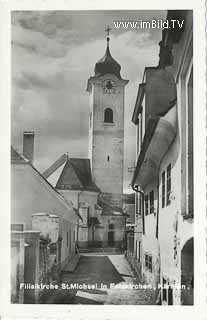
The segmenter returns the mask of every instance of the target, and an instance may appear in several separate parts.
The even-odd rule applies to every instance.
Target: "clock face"
[[[103,84],[103,89],[105,93],[115,93],[115,82],[113,80],[109,79],[108,79],[104,81]]]

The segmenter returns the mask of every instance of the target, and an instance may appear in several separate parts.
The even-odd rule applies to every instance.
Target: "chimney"
[[[34,132],[30,131],[24,131],[23,136],[23,155],[32,163],[33,163],[34,151]]]

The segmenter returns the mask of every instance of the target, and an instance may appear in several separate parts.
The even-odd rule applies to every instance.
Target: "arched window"
[[[104,112],[104,122],[109,123],[113,123],[113,112],[111,108],[106,108]]]

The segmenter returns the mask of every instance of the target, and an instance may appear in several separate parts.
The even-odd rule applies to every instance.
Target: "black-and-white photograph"
[[[12,304],[119,305],[194,305],[194,225],[193,66],[193,10],[114,10],[54,11],[11,11],[11,20],[11,233],[11,289],[10,298]]]

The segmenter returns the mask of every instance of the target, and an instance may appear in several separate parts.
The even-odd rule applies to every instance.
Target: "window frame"
[[[152,273],[152,255],[147,253],[145,253],[145,269]]]
[[[165,175],[166,177],[165,169],[162,173],[161,177],[162,185],[162,191],[161,189],[162,193],[161,192],[162,199],[162,203],[161,201],[162,208],[164,208],[166,203],[165,194],[166,187],[165,180]]]
[[[167,171],[166,178],[166,206],[169,206],[171,202],[170,196],[171,194],[171,162],[167,167],[166,173]]]
[[[149,215],[149,196],[150,195],[146,194],[144,196],[144,203],[145,205],[144,206],[145,216]]]
[[[149,213],[152,214],[153,214],[155,210],[154,201],[154,190],[151,190],[149,194]]]
[[[114,114],[112,108],[107,107],[107,108],[104,109],[104,123],[109,123],[113,124],[114,122]]]

